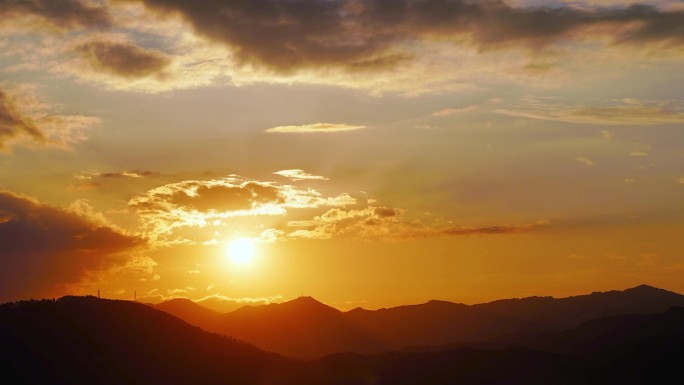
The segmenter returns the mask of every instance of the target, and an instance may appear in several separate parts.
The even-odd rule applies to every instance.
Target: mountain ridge
[[[511,343],[539,334],[572,328],[591,319],[627,314],[656,313],[678,305],[684,306],[684,295],[646,285],[640,285],[620,291],[615,290],[561,298],[539,296],[507,299],[472,305],[435,300],[419,304],[372,310],[357,308],[344,312],[310,297],[300,297],[287,302],[244,307],[228,313],[209,313],[199,310],[185,314],[184,306],[193,306],[185,301],[178,309],[170,309],[169,304],[160,306],[173,314],[207,330],[232,336],[250,342],[263,349],[302,359],[310,359],[341,352],[378,353],[414,346],[434,346],[473,342],[492,342]],[[286,335],[299,339],[295,344]]]
[[[122,384],[147,385],[159,383],[216,385],[228,383],[247,385],[369,385],[504,385],[512,382],[533,385],[562,384],[568,385],[617,383],[634,385],[670,383],[679,373],[681,356],[684,352],[684,307],[673,307],[663,312],[650,315],[625,315],[592,320],[572,329],[547,335],[535,345],[503,346],[483,344],[479,346],[455,346],[426,351],[397,351],[368,355],[340,353],[305,362],[290,359],[260,350],[251,344],[204,331],[173,316],[140,303],[85,297],[64,297],[57,300],[25,301],[0,305],[0,371],[15,384]],[[294,304],[316,307],[321,305],[301,301]]]

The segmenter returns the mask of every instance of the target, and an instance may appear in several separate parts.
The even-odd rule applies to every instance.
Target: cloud
[[[5,150],[17,143],[29,144],[35,146],[46,146],[66,148],[71,144],[85,139],[83,132],[100,122],[98,118],[76,115],[62,115],[53,113],[54,107],[38,99],[35,94],[34,87],[24,85],[6,89],[0,88],[0,150]]]
[[[307,173],[300,169],[289,169],[285,170],[281,170],[273,173],[290,179],[294,181],[307,180],[329,180],[329,178],[321,176],[314,175]]]
[[[35,122],[30,117],[26,116],[19,110],[15,103],[6,92],[0,90],[0,144],[0,148],[4,148],[6,142],[18,136],[24,135],[38,142],[45,142],[46,138],[42,131],[37,127]]]
[[[267,129],[263,132],[274,133],[331,133],[349,131],[353,131],[365,128],[365,126],[361,125],[334,124],[330,123],[315,123],[313,124],[309,124],[294,126],[279,126]]]
[[[208,180],[188,180],[164,185],[148,191],[144,194],[133,198],[127,203],[141,215],[144,227],[149,231],[151,237],[156,239],[162,236],[171,234],[176,229],[182,227],[203,227],[219,219],[256,216],[283,216],[291,209],[300,209],[354,205],[357,201],[348,194],[326,197],[314,189],[303,188],[247,179],[234,175],[225,178]]]
[[[104,187],[113,182],[119,180],[139,180],[158,177],[162,173],[146,170],[130,170],[126,171],[114,171],[108,172],[90,171],[86,171],[75,174],[74,177],[79,183],[76,185],[70,185],[70,188],[78,190],[89,190]]]
[[[0,191],[0,240],[3,249],[0,255],[0,302],[19,298],[52,296],[64,294],[65,287],[77,283],[93,272],[106,270],[117,265],[125,265],[129,256],[125,252],[130,251],[143,244],[143,239],[132,235],[126,234],[115,228],[91,221],[86,214],[49,206],[36,200],[5,191]]]
[[[515,117],[584,124],[603,125],[645,125],[678,124],[684,123],[684,101],[676,100],[642,100],[630,98],[621,100],[623,105],[600,107],[571,106],[559,103],[551,103],[547,100],[529,98],[525,98],[512,108],[494,110],[497,113]]]
[[[548,226],[550,222],[543,220],[530,224],[511,225],[507,224],[487,226],[438,227],[430,226],[420,221],[406,221],[404,210],[375,206],[370,206],[366,208],[346,210],[339,208],[333,208],[309,221],[294,221],[287,224],[292,227],[308,227],[290,232],[288,236],[294,238],[319,239],[342,238],[365,240],[402,240],[473,235],[488,235],[517,233],[533,231],[538,228]]]
[[[64,29],[89,28],[100,28],[109,27],[112,22],[108,9],[104,6],[96,5],[88,1],[78,0],[0,0],[0,19],[9,20],[16,18],[34,17],[53,26]]]
[[[188,2],[173,0],[139,0],[148,7],[161,15],[179,15],[191,25],[197,34],[226,45],[233,51],[239,63],[260,66],[282,73],[288,73],[304,68],[341,67],[351,71],[360,67],[366,69],[385,69],[400,65],[412,57],[402,47],[417,41],[445,39],[474,45],[482,49],[516,45],[536,50],[553,43],[582,38],[585,30],[592,29],[592,34],[607,35],[617,43],[640,44],[654,42],[683,43],[684,11],[663,10],[647,5],[579,8],[560,3],[552,6],[512,7],[502,0],[475,1],[471,0],[398,0],[394,1],[378,0],[361,1],[351,0],[297,0],[284,2],[275,0],[203,0]]]
[[[576,161],[580,162],[587,166],[591,167],[595,166],[595,163],[591,160],[585,157],[579,157],[581,158],[577,158]]]
[[[115,172],[111,172],[101,173],[96,176],[103,178],[136,178],[134,179],[152,177],[160,175],[158,172],[143,170],[129,170],[131,171]]]
[[[449,116],[455,114],[473,111],[477,109],[477,107],[475,106],[466,106],[468,107],[460,108],[447,108],[436,111],[431,114],[434,117],[444,117]]]
[[[102,40],[96,40],[78,44],[73,50],[86,61],[91,69],[95,71],[107,73],[125,78],[136,79],[160,74],[171,64],[171,59],[166,55],[158,51],[146,49],[127,42],[122,42]]]

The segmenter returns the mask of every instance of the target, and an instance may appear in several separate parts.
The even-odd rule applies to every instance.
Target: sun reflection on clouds
[[[252,180],[234,175],[223,178],[207,180],[187,180],[168,184],[149,190],[145,194],[132,198],[128,203],[140,216],[143,227],[150,238],[161,241],[172,236],[177,229],[191,227],[200,228],[222,224],[221,220],[230,218],[268,216],[285,216],[289,209],[309,209],[321,207],[340,207],[356,204],[356,199],[347,193],[334,196],[325,196],[313,188],[300,188],[290,185],[281,185],[271,182]],[[262,232],[264,239],[272,239],[278,235],[276,230]]]

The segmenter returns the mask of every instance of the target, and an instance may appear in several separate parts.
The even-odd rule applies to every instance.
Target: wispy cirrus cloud
[[[596,165],[594,161],[585,157],[580,157],[575,160],[589,167],[593,167]]]
[[[369,206],[361,209],[351,209],[333,208],[309,221],[297,221],[288,223],[292,227],[305,227],[289,232],[288,237],[296,238],[317,239],[344,238],[362,240],[405,240],[427,238],[436,238],[457,236],[509,234],[533,231],[551,224],[548,220],[541,220],[527,224],[503,224],[484,226],[473,226],[445,227],[431,226],[418,220],[409,221],[405,219],[405,210],[376,206]]]
[[[68,148],[72,144],[86,139],[85,134],[86,130],[100,123],[100,118],[78,115],[66,115],[55,113],[55,107],[38,99],[36,95],[35,87],[28,85],[20,85],[0,88],[0,150],[7,150],[12,146],[18,144],[29,145],[35,147],[51,147]]]
[[[263,132],[272,133],[292,133],[296,134],[311,133],[332,133],[354,131],[366,128],[365,126],[361,125],[336,124],[332,123],[314,123],[312,124],[280,126],[267,129]]]
[[[453,108],[453,107],[441,109],[436,111],[431,114],[431,116],[436,117],[444,117],[456,114],[468,112],[473,111],[477,109],[477,106],[475,106],[471,105],[466,107],[460,108]]]
[[[152,178],[162,175],[161,173],[147,170],[129,170],[125,171],[112,171],[108,172],[90,171],[86,171],[75,174],[74,179],[78,180],[78,184],[69,186],[77,190],[88,190],[102,187],[108,185],[107,181],[124,180],[128,179],[137,180]]]
[[[604,125],[644,125],[677,124],[684,123],[684,101],[676,100],[643,100],[631,98],[623,99],[619,105],[594,107],[582,106],[576,106],[559,103],[546,99],[525,98],[511,107],[494,110],[494,112],[514,117],[583,124]]]

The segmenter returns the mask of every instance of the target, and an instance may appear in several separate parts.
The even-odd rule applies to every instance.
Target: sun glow
[[[241,238],[232,241],[228,244],[227,249],[227,254],[231,262],[236,265],[240,266],[244,266],[249,265],[252,261],[254,254],[255,248],[254,243],[251,239],[245,238]]]

